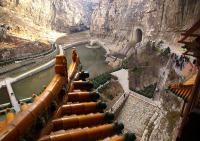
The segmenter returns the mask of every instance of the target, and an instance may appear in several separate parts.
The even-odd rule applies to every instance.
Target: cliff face
[[[56,0],[53,2],[53,6],[54,12],[52,22],[52,27],[56,29],[61,31],[65,31],[69,26],[74,26],[78,25],[83,24],[88,27],[90,26],[91,15],[93,11],[95,6],[97,5],[98,1],[97,2],[89,0],[72,0],[74,1],[66,0]]]
[[[4,22],[8,21],[9,18],[10,19],[14,21],[17,19],[21,20],[21,25],[22,27],[25,23],[25,27],[27,27],[34,23],[36,26],[43,27],[49,29],[54,29],[60,31],[65,32],[68,27],[82,24],[82,23],[89,27],[90,23],[90,20],[91,14],[94,8],[97,4],[99,0],[93,1],[95,0],[11,0],[13,1],[7,0],[0,0],[0,5],[3,11],[4,12],[9,15],[8,19],[4,19],[4,21],[0,19],[0,22]],[[15,26],[13,22],[12,21],[12,25]]]
[[[116,40],[124,40],[129,39],[130,32],[134,32],[138,29],[141,29],[143,36],[143,41],[151,39],[152,40],[163,40],[168,42],[174,46],[178,39],[181,31],[185,30],[190,27],[199,19],[200,15],[200,9],[199,11],[200,4],[200,0],[102,0],[97,9],[93,13],[92,17],[91,32],[93,36],[103,37],[108,36],[115,41]]]
[[[49,42],[53,42],[59,37],[65,35],[55,31],[63,32],[67,32],[71,26],[78,26],[83,24],[89,28],[91,18],[91,14],[95,7],[98,3],[98,0],[0,0],[0,50],[2,57],[0,54],[0,59],[4,59],[15,56],[19,55],[23,56],[23,55],[41,52],[47,48],[47,46],[41,46],[38,42],[44,43],[48,45]],[[9,27],[9,31],[8,29],[2,27]]]
[[[167,45],[176,51],[177,47],[179,48],[182,44],[176,44],[180,36],[180,33],[189,28],[200,19],[200,0],[102,0],[97,9],[93,12],[91,25],[90,30],[92,36],[99,39],[104,41],[109,44],[109,49],[114,52],[121,53],[123,54],[122,50],[129,47],[128,40],[130,40],[130,36],[132,36],[136,42],[140,40],[141,32],[142,30],[142,39],[141,46],[145,45],[148,40],[158,41],[163,40],[166,46]],[[152,120],[152,124],[148,124],[146,129],[144,131],[141,141],[174,141],[176,137],[177,133],[177,129],[179,125],[179,110],[180,105],[173,96],[169,96],[169,95],[163,91],[161,92],[162,98],[161,103],[165,103],[160,107],[164,109],[158,117]],[[159,64],[155,64],[162,60],[163,65],[163,59],[157,58],[157,50],[154,55],[151,51],[149,54],[152,55],[152,58],[147,58],[147,53],[143,54],[137,50],[138,52],[133,55],[137,58],[132,58],[128,61],[132,63],[129,67],[141,66],[142,70],[139,75],[142,78],[138,78],[138,71],[135,75],[133,72],[133,69],[129,69],[132,74],[132,77],[137,78],[132,80],[132,81],[137,80],[135,83],[141,82],[142,86],[145,86],[145,83],[143,79],[148,78],[148,83],[153,83],[157,80],[157,74],[163,74],[156,71],[163,70],[158,68]],[[147,70],[142,67],[147,65],[148,66],[154,66],[152,67]],[[145,61],[139,65],[134,62],[141,62],[143,60]],[[145,48],[149,50],[150,45],[146,45]],[[133,131],[137,132],[137,129],[133,129]],[[156,45],[152,41],[152,45]],[[148,61],[152,61],[152,65]],[[145,76],[140,75],[144,73]],[[156,78],[149,78],[153,76]],[[148,73],[154,73],[149,75]],[[128,119],[134,119],[133,117]],[[156,83],[159,85],[160,82]],[[150,70],[152,69],[152,68],[156,70]],[[130,75],[129,80],[131,80]]]
[[[33,23],[41,26],[50,27],[50,25],[53,13],[52,0],[12,0],[14,1],[6,0],[1,0],[1,3],[3,3],[2,7],[3,6],[6,10],[7,8],[7,12],[15,12],[16,16],[24,18],[27,18]]]

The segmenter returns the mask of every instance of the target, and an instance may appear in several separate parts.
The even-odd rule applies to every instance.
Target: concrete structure
[[[18,102],[14,94],[14,91],[13,90],[9,79],[7,79],[6,78],[5,83],[7,87],[7,89],[11,103],[14,108],[15,111],[18,112],[20,111],[20,107]]]

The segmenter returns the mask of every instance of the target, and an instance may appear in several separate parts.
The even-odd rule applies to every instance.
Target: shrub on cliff
[[[102,85],[108,81],[111,80],[111,76],[112,77],[110,73],[104,73],[100,75],[92,79],[91,80],[92,84],[93,83],[95,89],[99,87],[101,85]]]
[[[146,87],[143,87],[145,88],[141,90],[137,90],[130,88],[131,90],[136,92],[148,98],[153,98],[155,93],[155,88],[156,90],[157,83],[153,84],[152,84]]]

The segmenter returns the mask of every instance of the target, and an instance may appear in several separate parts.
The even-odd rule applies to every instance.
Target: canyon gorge
[[[11,96],[16,96],[16,103],[20,106],[19,102],[32,103],[32,94],[39,96],[49,83],[54,74],[55,55],[62,55],[66,57],[65,68],[70,69],[70,62],[73,62],[72,53],[76,47],[80,61],[77,70],[83,69],[89,72],[91,78],[87,81],[93,83],[98,92],[100,92],[100,99],[108,103],[107,110],[116,110],[112,106],[119,102],[121,102],[117,112],[118,116],[116,120],[126,123],[125,130],[134,132],[138,141],[175,141],[179,130],[184,110],[182,108],[185,104],[186,98],[172,94],[173,92],[169,90],[169,85],[173,82],[182,83],[197,74],[198,70],[195,63],[195,57],[183,57],[182,53],[186,51],[186,48],[180,48],[184,45],[178,42],[185,32],[200,20],[200,0],[0,0],[0,92],[2,96],[6,96],[6,103],[9,108],[13,108],[13,105],[9,103],[11,98],[7,94],[8,83],[12,90]],[[200,37],[200,27],[192,37],[193,38]],[[0,103],[5,104],[3,99]],[[29,93],[25,90],[29,88]]]

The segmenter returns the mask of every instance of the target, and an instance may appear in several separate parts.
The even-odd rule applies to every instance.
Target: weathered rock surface
[[[67,28],[71,26],[77,26],[81,24],[83,24],[88,27],[89,27],[92,13],[98,1],[84,0],[72,0],[74,1],[66,0],[57,0],[53,2],[53,10],[54,12],[52,22],[52,27],[56,29],[61,31],[65,31],[66,29]]]
[[[193,25],[199,19],[200,15],[200,9],[199,11],[200,4],[200,0],[138,0],[102,0],[97,9],[93,12],[92,19],[91,30],[91,34],[97,37],[104,38],[109,38],[116,43],[116,48],[118,43],[119,42],[123,43],[129,39],[131,33],[136,31],[136,29],[141,29],[143,36],[143,42],[147,40],[163,40],[167,42],[172,46],[178,46],[175,44],[179,38],[180,32],[184,31]]]
[[[55,31],[64,32],[68,32],[70,29],[70,27],[80,27],[81,24],[84,27],[89,27],[90,23],[91,17],[92,12],[98,3],[99,0],[0,0],[0,26],[8,26],[12,28],[8,31],[0,27],[0,51],[2,55],[0,55],[0,59],[4,59],[9,56],[15,52],[15,54],[23,55],[35,52],[35,50],[37,54],[40,50],[41,52],[40,46],[34,45],[34,42],[41,42],[47,44],[50,42],[54,42],[58,37],[66,35]],[[22,45],[17,42],[23,42],[25,38],[25,43]],[[12,40],[12,39],[17,37],[18,41]],[[31,44],[36,48],[30,48]],[[25,44],[29,41],[29,45]],[[18,49],[12,49],[16,47]]]
[[[16,17],[20,17],[23,19],[29,19],[30,23],[28,24],[35,24],[42,27],[52,28],[61,31],[66,31],[66,27],[67,28],[71,26],[76,26],[81,24],[85,24],[87,26],[91,25],[90,24],[90,20],[91,14],[95,7],[98,3],[98,0],[24,0],[26,1],[20,0],[13,1],[7,0],[0,0],[0,6],[7,10],[6,12],[14,12]]]

